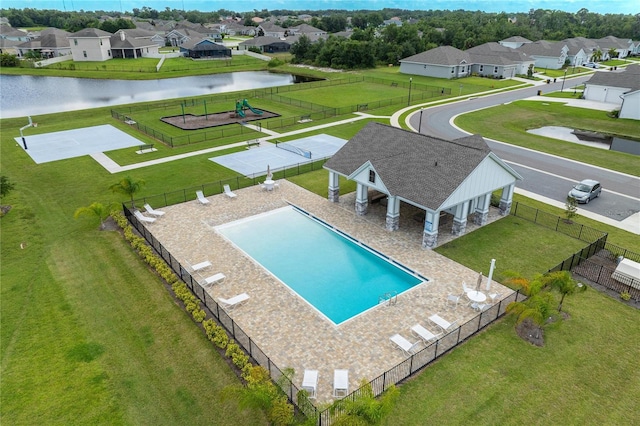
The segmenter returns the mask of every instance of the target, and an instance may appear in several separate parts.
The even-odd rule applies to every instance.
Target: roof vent
[[[437,166],[438,164],[438,163],[436,160],[434,166]]]

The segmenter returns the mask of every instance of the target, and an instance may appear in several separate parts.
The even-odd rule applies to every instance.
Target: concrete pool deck
[[[281,369],[291,367],[296,372],[293,381],[300,388],[304,369],[319,370],[317,403],[332,401],[333,369],[349,369],[349,392],[358,388],[361,379],[374,379],[406,358],[388,339],[397,332],[413,342],[419,340],[411,336],[410,328],[418,322],[432,331],[438,331],[426,321],[429,315],[437,313],[450,321],[459,320],[462,324],[478,314],[463,302],[455,308],[445,305],[448,293],[462,294],[462,281],[474,287],[479,273],[431,251],[421,248],[422,226],[411,206],[402,203],[399,231],[389,232],[384,229],[386,207],[373,203],[366,217],[356,216],[354,211],[355,193],[342,196],[337,204],[283,180],[278,190],[264,191],[258,186],[233,191],[239,196],[232,200],[223,194],[208,197],[210,204],[201,206],[196,200],[162,208],[167,214],[147,227],[166,249],[184,265],[210,260],[213,266],[193,276],[200,279],[222,271],[226,276],[225,282],[207,287],[211,296],[228,298],[245,291],[251,298],[244,304],[228,312],[230,316],[267,356]],[[273,276],[239,251],[214,230],[215,226],[285,206],[288,202],[295,204],[430,279],[398,296],[396,304],[391,306],[380,305],[338,326],[330,322]],[[512,293],[510,289],[492,281],[491,292],[501,293],[503,297]],[[445,240],[449,230],[441,229],[440,242]],[[489,265],[491,254],[480,254]],[[489,221],[501,217],[492,210]],[[468,232],[475,226],[468,224]],[[485,276],[482,288],[487,284]]]

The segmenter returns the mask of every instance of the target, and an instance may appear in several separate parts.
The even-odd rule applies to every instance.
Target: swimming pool
[[[290,206],[216,227],[219,233],[267,270],[335,324],[339,324],[378,305],[380,296],[386,293],[401,293],[428,279],[395,262],[390,261],[347,235],[295,208]]]

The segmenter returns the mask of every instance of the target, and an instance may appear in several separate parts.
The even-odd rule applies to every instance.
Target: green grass
[[[640,337],[640,312],[594,291],[590,290],[585,293],[567,296],[562,309],[570,314],[570,318],[560,323],[549,326],[545,332],[545,346],[539,349],[516,336],[512,317],[498,322],[430,366],[400,387],[401,395],[397,404],[382,424],[392,426],[424,424],[426,418],[430,424],[475,424],[498,425],[549,424],[637,424],[640,420],[636,401],[640,388],[640,375],[634,373],[637,369],[637,356],[636,343]]]
[[[14,207],[2,220],[1,269],[2,326],[0,330],[2,389],[0,396],[0,416],[6,424],[206,424],[267,424],[262,412],[239,408],[236,402],[222,399],[219,392],[226,386],[239,383],[234,373],[183,310],[176,305],[159,279],[142,263],[115,232],[97,231],[97,222],[73,219],[74,209],[98,201],[106,203],[124,200],[106,189],[125,174],[111,175],[88,157],[35,165],[15,144],[13,138],[25,119],[0,120],[0,168],[17,186],[2,202]],[[423,424],[425,419],[450,423],[603,423],[630,424],[639,422],[634,400],[639,391],[638,376],[633,374],[637,360],[629,345],[638,340],[638,312],[592,291],[571,297],[564,303],[572,319],[547,330],[547,348],[533,348],[516,337],[510,321],[502,321],[450,354],[401,387],[402,395],[387,424]],[[527,250],[520,260],[504,247],[520,249],[534,235],[539,248],[538,231],[507,217],[499,222],[501,236],[468,236],[477,239],[475,254],[452,249],[451,254],[481,271],[488,265],[475,263],[479,252],[499,255],[498,271],[510,264],[528,271],[541,270],[573,248],[573,242],[539,234],[547,244],[544,250]],[[137,196],[150,196],[232,177],[236,174],[215,164],[204,155],[125,173],[148,182]],[[124,126],[110,117],[110,107],[92,110],[37,116],[38,128],[28,132],[42,133],[101,124]],[[610,232],[609,241],[639,252],[637,236],[579,217],[578,221]],[[318,170],[288,179],[326,197],[327,171]],[[364,120],[319,131],[348,139],[369,121]],[[343,194],[356,189],[354,183],[340,182]],[[527,228],[526,234],[511,232],[515,228]],[[537,207],[532,199],[525,203]]]
[[[478,133],[486,137],[575,160],[637,176],[640,176],[640,170],[637,165],[637,156],[614,151],[608,151],[530,134],[525,130],[547,126],[562,126],[611,134],[632,138],[640,134],[640,122],[636,120],[610,118],[606,112],[579,108],[568,108],[561,103],[553,102],[548,103],[527,101],[518,101],[506,105],[502,105],[473,112],[459,116],[455,121],[457,125],[472,133]]]
[[[585,68],[581,67],[567,67],[565,68],[556,70],[550,69],[540,68],[536,68],[535,72],[546,76],[552,78],[557,78],[565,76],[565,69],[566,71],[566,76],[569,77],[575,74],[585,74]],[[590,71],[591,73],[594,71]]]
[[[612,60],[603,61],[602,63],[603,65],[612,66],[618,66],[627,65],[630,63],[626,61],[618,59],[610,59]]]
[[[488,275],[489,263],[487,259],[496,258],[496,280],[501,281],[501,272],[509,270],[516,271],[526,277],[532,278],[536,273],[545,272],[554,267],[585,246],[585,242],[570,237],[540,226],[527,220],[513,216],[509,216],[436,248],[437,252],[470,268]],[[532,250],[532,247],[544,247],[544,250]]]
[[[564,91],[557,91],[543,94],[542,96],[556,98],[560,98],[579,99],[582,97],[583,93],[582,91],[578,92],[574,92],[573,90],[566,90]]]

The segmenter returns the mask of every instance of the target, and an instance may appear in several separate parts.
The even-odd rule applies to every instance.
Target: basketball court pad
[[[64,131],[25,136],[27,147],[26,151],[37,164],[72,158],[130,147],[142,146],[143,142],[110,125],[95,126]],[[21,137],[14,138],[19,146],[24,149]]]
[[[236,153],[209,158],[214,162],[248,177],[266,175],[267,165],[272,172],[293,166],[300,163],[306,163],[331,156],[346,144],[347,140],[324,134],[320,134],[286,142],[279,143],[277,148],[275,143],[263,142],[263,146]]]

